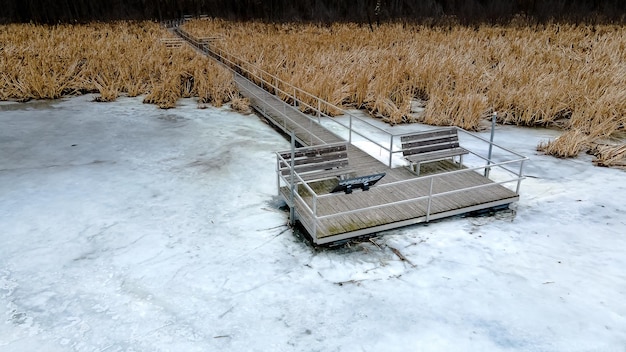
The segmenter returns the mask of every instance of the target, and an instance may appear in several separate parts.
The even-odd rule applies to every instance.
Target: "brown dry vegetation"
[[[363,108],[391,123],[418,121],[438,125],[456,125],[470,130],[479,128],[481,120],[492,111],[497,111],[500,122],[532,126],[556,126],[566,130],[560,138],[541,144],[538,149],[560,157],[573,156],[624,129],[626,117],[626,29],[622,26],[563,25],[527,26],[523,23],[505,26],[459,26],[433,27],[421,25],[385,24],[371,28],[367,25],[347,24],[326,25],[241,23],[218,20],[186,22],[185,29],[198,37],[221,36],[220,47],[303,89],[339,106]],[[148,21],[49,26],[21,25],[0,26],[0,100],[54,99],[62,96],[97,91],[99,101],[113,101],[120,93],[131,96],[146,95],[144,100],[164,108],[173,107],[179,97],[199,96],[199,102],[220,105],[236,97],[231,73],[188,47],[169,49],[159,41],[170,34],[156,24]],[[417,100],[425,104],[425,112],[419,115],[411,114],[411,105]],[[615,159],[612,153],[607,162]]]
[[[221,35],[225,38],[216,45],[311,93],[339,106],[363,108],[391,123],[418,121],[438,125],[456,125],[470,130],[479,128],[480,121],[492,111],[497,111],[500,122],[531,126],[556,126],[566,130],[563,136],[540,146],[545,152],[561,157],[575,156],[593,141],[606,137],[623,128],[626,122],[626,30],[623,26],[554,24],[542,26],[528,26],[524,23],[512,23],[507,26],[461,26],[431,27],[422,25],[384,24],[371,29],[367,25],[347,24],[331,25],[240,23],[217,20],[199,20],[186,23],[184,28],[197,37]],[[416,118],[409,112],[413,100],[425,102],[425,112]]]
[[[119,22],[82,25],[39,26],[26,24],[0,26],[0,100],[56,99],[62,96],[92,92],[98,93],[97,101],[113,101],[122,93],[131,96],[145,95],[145,102],[153,103],[163,108],[173,107],[179,97],[199,96],[201,102],[219,105],[230,100],[235,92],[231,73],[207,58],[199,55],[186,46],[176,49],[166,48],[159,39],[169,34],[157,24],[148,22]]]

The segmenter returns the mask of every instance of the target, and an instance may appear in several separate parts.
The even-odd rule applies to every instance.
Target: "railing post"
[[[312,219],[313,217],[313,232],[312,237],[313,235],[316,240],[317,238],[317,224],[319,220],[318,221],[317,210],[317,194],[314,193],[313,198],[313,214]]]
[[[520,169],[519,171],[517,185],[516,190],[516,194],[520,195],[519,194],[519,192],[523,175],[523,169],[525,160],[522,160],[520,164]]]
[[[491,132],[488,152],[487,163],[488,166],[492,164],[491,160],[492,156],[493,145],[497,116],[497,112],[494,112],[492,116]],[[488,178],[490,173],[490,168],[491,167],[487,167],[484,172],[484,176]]]
[[[293,226],[295,225],[295,182],[294,178],[295,158],[295,137],[293,132],[291,132],[291,145],[290,176],[291,180],[290,181],[290,225]]]
[[[352,118],[352,114],[349,114],[349,139],[348,141],[351,145],[352,135],[352,122],[353,124]]]
[[[318,123],[322,124],[321,123],[321,102],[319,98],[317,98],[317,111]]]
[[[265,94],[263,94],[261,98],[263,110],[263,114],[266,118],[267,117],[266,106]]]
[[[427,210],[426,215],[426,222],[429,222],[430,218],[431,207],[432,201],[433,189],[434,177],[431,177],[430,180],[430,186],[428,202]]]
[[[277,192],[280,197],[280,160],[279,154],[276,155],[277,160],[276,165],[277,184]]]
[[[392,135],[390,135],[390,139],[389,156],[389,167],[390,169],[392,165],[393,149],[393,140],[394,136]]]
[[[282,104],[283,109],[283,113],[281,117],[280,114],[280,110],[277,109],[277,111],[283,122],[283,125],[286,131],[288,130],[287,125],[287,119],[285,117],[285,104]],[[291,132],[294,130],[290,131]]]

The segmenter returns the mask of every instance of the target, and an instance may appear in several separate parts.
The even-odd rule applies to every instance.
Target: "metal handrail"
[[[180,28],[176,28],[176,32],[180,34],[190,41],[199,49],[211,54],[216,57],[227,61],[231,68],[236,68],[247,73],[258,80],[263,84],[264,83],[290,98],[299,105],[307,106],[321,116],[329,117],[332,122],[348,129],[349,133],[348,141],[351,142],[352,137],[352,133],[354,133],[392,154],[398,152],[393,150],[393,138],[396,136],[364,119],[353,114],[331,103],[326,100],[316,96],[284,80],[279,77],[264,70],[252,63],[244,59],[238,58],[225,50],[220,48],[213,48],[197,40],[191,35]],[[363,123],[376,130],[384,133],[391,137],[391,143],[388,147],[352,128],[352,119],[355,119]],[[340,112],[349,117],[350,121],[348,126],[335,119],[330,118],[330,116],[322,111],[321,106],[322,104]],[[297,92],[318,102],[318,107],[313,106],[297,98],[296,93]],[[279,83],[289,88],[294,94],[279,88],[280,87],[272,82]],[[261,74],[258,74],[240,64],[245,64]],[[273,82],[266,80],[263,76],[272,78]],[[308,116],[309,119],[313,119]]]
[[[278,91],[290,97],[289,93],[283,90],[267,81],[263,80],[262,77],[247,69],[243,67],[237,65],[236,63],[222,55],[219,54],[210,49],[205,48],[205,50],[220,57],[222,62],[226,61],[230,64],[236,67],[240,70],[243,71],[267,84],[275,90],[273,91]],[[288,120],[297,126],[304,130],[309,131],[309,136],[316,138],[322,145],[327,143],[312,133],[308,129],[292,119],[288,115],[273,107],[271,108],[279,113],[284,119]],[[265,97],[260,97],[244,87],[250,93],[264,102],[266,102]],[[317,123],[311,118],[307,116],[307,118],[311,123]],[[235,71],[234,73],[239,76],[245,79],[239,72]],[[295,107],[290,106],[291,110]]]
[[[377,185],[376,184],[376,188],[384,188],[396,186],[402,184],[423,182],[425,180],[437,178],[444,176],[452,175],[476,171],[489,167],[491,168],[500,167],[503,165],[521,162],[526,159],[516,159],[503,162],[487,165],[476,167],[468,168],[460,170],[449,171],[444,173],[440,173],[431,175],[421,176],[421,177],[403,180]],[[320,198],[326,198],[335,196],[339,196],[339,194],[323,194],[321,195],[316,195]],[[510,173],[517,175],[515,172],[510,171],[506,170]],[[459,190],[464,190],[464,188]]]
[[[446,195],[464,192],[471,190],[490,187],[515,182],[519,182],[515,193],[519,195],[519,184],[525,177],[520,174],[516,174],[506,169],[505,170],[517,176],[511,179],[480,185],[472,186],[454,190],[436,193],[432,193],[434,181],[442,176],[468,172],[472,172],[489,167],[494,168],[499,167],[503,168],[503,165],[515,163],[519,162],[523,163],[527,158],[523,158],[487,165],[433,175],[425,176],[418,178],[393,182],[376,186],[376,188],[381,188],[392,187],[401,184],[423,182],[430,179],[430,189],[428,194],[426,195],[378,205],[321,216],[317,214],[316,207],[318,200],[324,198],[341,196],[341,194],[329,194],[319,195],[307,184],[305,180],[295,173],[300,181],[298,184],[302,184],[311,195],[311,200],[314,208],[310,207],[305,199],[297,193],[297,199],[305,206],[303,210],[310,214],[314,222],[314,226],[318,228],[318,223],[323,219],[365,211],[413,202],[425,199],[429,200],[427,211],[425,215],[428,220],[431,214],[430,204],[432,199]],[[281,174],[280,179],[281,177],[286,184],[290,183]],[[279,159],[286,163],[285,159],[278,155]]]
[[[338,196],[337,194],[330,194],[318,195],[298,173],[293,173],[297,181],[289,181],[279,172],[281,160],[288,165],[290,164],[277,153],[277,163],[278,185],[280,189],[281,180],[290,186],[292,182],[303,185],[312,198],[312,208],[307,202],[297,191],[294,195],[294,203],[296,199],[304,205],[304,211],[312,215],[314,229],[318,228],[318,223],[323,219],[401,204],[425,199],[429,200],[426,216],[427,220],[430,215],[430,207],[432,199],[441,196],[513,182],[518,182],[515,194],[519,194],[520,181],[524,179],[523,172],[524,163],[528,158],[507,148],[498,145],[486,139],[459,128],[454,127],[466,134],[518,157],[517,159],[493,163],[490,157],[486,158],[472,151],[470,153],[488,162],[487,165],[470,168],[389,183],[375,186],[379,188],[391,187],[402,183],[430,181],[430,190],[428,194],[399,201],[322,216],[317,215],[317,199]],[[303,90],[280,78],[261,69],[248,61],[241,59],[220,48],[212,48],[207,44],[199,41],[183,30],[176,28],[176,32],[196,47],[206,53],[213,56],[229,67],[238,75],[245,78],[242,74],[244,72],[263,86],[264,84],[273,89],[274,93],[279,92],[294,102],[293,108],[304,105],[317,113],[318,118],[316,122],[311,117],[305,116],[311,121],[319,124],[321,116],[330,117],[329,121],[332,121],[349,130],[349,142],[351,143],[353,132],[381,148],[389,152],[389,167],[391,167],[393,154],[402,152],[402,148],[394,150],[394,140],[410,133],[393,134],[367,121],[344,110],[325,100]],[[434,179],[447,175],[451,175],[464,172],[472,172],[487,168],[500,168],[518,177],[505,181],[501,181],[432,194]],[[389,148],[375,140],[353,129],[353,118],[388,136],[390,140]],[[349,126],[344,124],[322,111],[321,104],[341,112],[349,117]],[[318,102],[316,107],[297,98],[297,92]],[[520,169],[518,173],[503,166],[513,163],[520,163]],[[302,126],[274,107],[273,109],[285,118],[301,128]],[[280,88],[279,83],[291,90],[293,94]],[[252,95],[265,102],[265,99],[248,90]],[[264,76],[272,78],[273,82],[268,81]],[[315,136],[320,141],[325,144],[319,137]]]
[[[217,52],[209,47],[203,42],[197,40],[183,30],[179,29],[176,29],[177,33],[182,36],[198,49],[212,56],[219,58],[219,61],[226,64],[232,68],[235,67],[241,72],[245,72],[249,75],[271,86],[276,91],[278,91],[290,97],[290,93],[281,89],[277,86],[265,80],[260,76],[254,72],[238,64],[226,56],[227,55],[238,61],[239,59],[217,48]],[[304,130],[309,132],[311,145],[314,138],[321,144],[326,144],[326,142],[314,134],[308,129],[292,119],[286,114],[278,109],[267,104],[269,106],[285,120],[289,120],[294,125]],[[252,95],[263,102],[267,102],[266,97],[261,97],[250,90],[243,87],[245,89]],[[235,70],[233,70],[235,74],[243,78],[243,75]],[[313,123],[312,119],[307,116],[307,117]],[[291,109],[295,108],[290,106]]]
[[[316,216],[317,219],[324,219],[344,215],[356,213],[363,211],[372,210],[385,207],[402,204],[413,202],[425,199],[430,199],[443,196],[462,192],[475,189],[485,188],[512,182],[516,182],[518,178],[508,180],[496,182],[485,184],[459,189],[434,194],[430,192],[426,195],[402,200],[390,203],[381,204],[368,207],[351,210],[339,213],[335,213],[327,215]],[[428,211],[426,215],[427,217],[430,215]]]
[[[492,144],[493,146],[522,158],[528,159],[528,157],[516,152],[509,149],[493,143],[487,139],[474,134],[467,131],[461,128],[457,127],[457,130],[463,132],[464,134],[469,136],[480,140],[489,144]]]
[[[308,131],[308,129],[296,121],[292,119],[286,114],[278,109],[268,104],[272,110],[279,114],[283,119],[284,120],[289,120],[292,124],[297,126],[304,130]],[[321,144],[326,144],[326,142],[314,134],[310,132],[309,131],[309,136],[311,137],[310,141],[312,145],[312,139],[315,138]],[[260,97],[252,91],[244,87],[248,93],[261,100],[265,103],[266,101],[265,97]],[[238,73],[235,74],[239,75]]]
[[[354,133],[362,137],[391,153],[392,145],[388,148],[375,140],[351,128],[353,118],[374,129],[389,135],[389,132],[347,111],[292,84],[278,77],[243,59],[239,58],[220,48],[213,48],[197,40],[184,30],[177,28],[176,31],[190,41],[196,47],[218,58],[223,62],[226,61],[232,68],[236,68],[259,80],[262,84],[264,83],[283,94],[299,105],[308,107],[314,111],[320,116],[330,117],[331,116],[322,111],[321,106],[322,104],[335,110],[339,111],[350,118],[350,126],[345,125],[339,121],[331,118],[329,120],[349,130],[349,142],[351,142],[351,134]],[[297,92],[318,102],[318,107],[313,106],[302,100],[297,98]],[[272,82],[279,83],[293,91],[293,95],[289,92],[282,89],[278,85]],[[268,81],[264,76],[272,78],[273,82]],[[242,64],[252,68],[252,69],[245,68]],[[256,74],[253,70],[261,74]],[[310,119],[313,118],[306,116]]]
[[[351,113],[284,80],[279,77],[264,70],[249,61],[239,58],[220,48],[214,48],[197,40],[184,30],[177,28],[176,31],[193,42],[196,47],[218,58],[223,62],[225,61],[230,66],[246,73],[256,79],[262,84],[265,84],[273,89],[292,99],[295,105],[308,107],[317,113],[319,122],[320,115],[329,118],[328,120],[348,129],[349,134],[348,141],[352,143],[352,133],[356,134],[389,153],[389,161],[388,166],[391,167],[393,153],[395,154],[402,152],[402,148],[394,150],[394,140],[398,138],[412,133],[394,134],[371,123]],[[352,119],[355,119],[378,131],[387,135],[390,141],[389,146],[383,144],[352,128]],[[348,125],[341,122],[322,111],[320,104],[325,105],[339,111],[348,116],[350,121]],[[494,144],[488,140],[470,133],[460,128],[456,127],[459,130],[473,137],[493,145],[519,157],[524,157],[524,156],[508,149]],[[297,98],[296,91],[318,102],[318,107],[313,106],[308,103]],[[278,84],[273,83],[274,82],[279,83],[289,88],[294,94],[280,88]],[[272,82],[263,77],[269,77],[274,81]],[[243,77],[236,69],[235,73]],[[292,122],[295,122],[283,114],[288,119]],[[308,119],[313,120],[310,116],[306,116]],[[300,127],[304,127],[296,123]],[[244,65],[251,68],[244,67]]]
[[[308,206],[307,201],[298,194],[298,197],[305,206],[307,211],[312,217],[316,227],[318,227],[318,223],[323,219],[365,211],[413,202],[425,199],[429,200],[427,211],[425,215],[428,220],[431,214],[430,204],[432,199],[446,195],[464,192],[475,189],[485,188],[514,182],[518,183],[515,194],[519,194],[519,184],[525,178],[521,173],[524,161],[528,160],[527,156],[513,160],[461,170],[457,170],[438,174],[425,176],[418,178],[403,180],[375,186],[378,188],[384,188],[396,186],[400,184],[423,182],[430,179],[430,189],[428,194],[423,196],[406,199],[389,203],[332,214],[319,216],[315,210]],[[468,172],[474,172],[488,167],[493,168],[501,168],[517,177],[511,179],[480,185],[467,187],[454,190],[436,193],[432,193],[434,181],[443,176],[451,175]],[[311,195],[314,208],[319,199],[333,197],[341,196],[341,194],[327,194],[319,195],[310,188],[302,178],[300,178],[307,190]],[[515,163],[521,163],[520,170],[518,174],[507,169],[502,165],[512,164]]]

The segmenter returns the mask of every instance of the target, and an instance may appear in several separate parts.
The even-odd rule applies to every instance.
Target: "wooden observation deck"
[[[292,211],[292,222],[298,221],[314,244],[328,244],[391,229],[480,210],[505,207],[519,199],[519,190],[526,157],[458,128],[452,128],[466,154],[464,163],[457,163],[450,159],[437,160],[413,169],[404,159],[403,152],[407,150],[401,142],[408,134],[393,134],[372,124],[367,119],[353,115],[278,78],[249,63],[221,50],[205,40],[196,39],[176,26],[173,31],[201,52],[214,58],[233,71],[235,81],[241,94],[247,97],[255,110],[286,135],[292,137],[294,148],[277,153],[277,189]],[[385,174],[375,185],[368,185],[356,190],[368,176]],[[342,118],[329,118],[327,111],[343,112]],[[355,146],[355,141],[368,146],[369,153]],[[353,190],[345,185],[352,182],[358,187]]]

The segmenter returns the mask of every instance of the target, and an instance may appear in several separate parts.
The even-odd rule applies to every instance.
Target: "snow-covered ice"
[[[313,248],[287,228],[287,216],[277,198],[274,151],[288,149],[290,143],[254,115],[243,116],[224,108],[197,109],[193,100],[182,100],[175,110],[162,110],[141,103],[141,98],[122,98],[113,103],[91,103],[92,95],[47,102],[0,104],[0,351],[626,351],[626,172],[592,166],[589,156],[563,161],[534,152],[537,142],[556,136],[555,131],[498,126],[495,142],[529,156],[520,202],[511,210],[484,217],[460,217],[389,231],[374,240],[330,250]],[[384,127],[407,132],[418,125]],[[391,249],[399,250],[412,264],[400,260]]]

